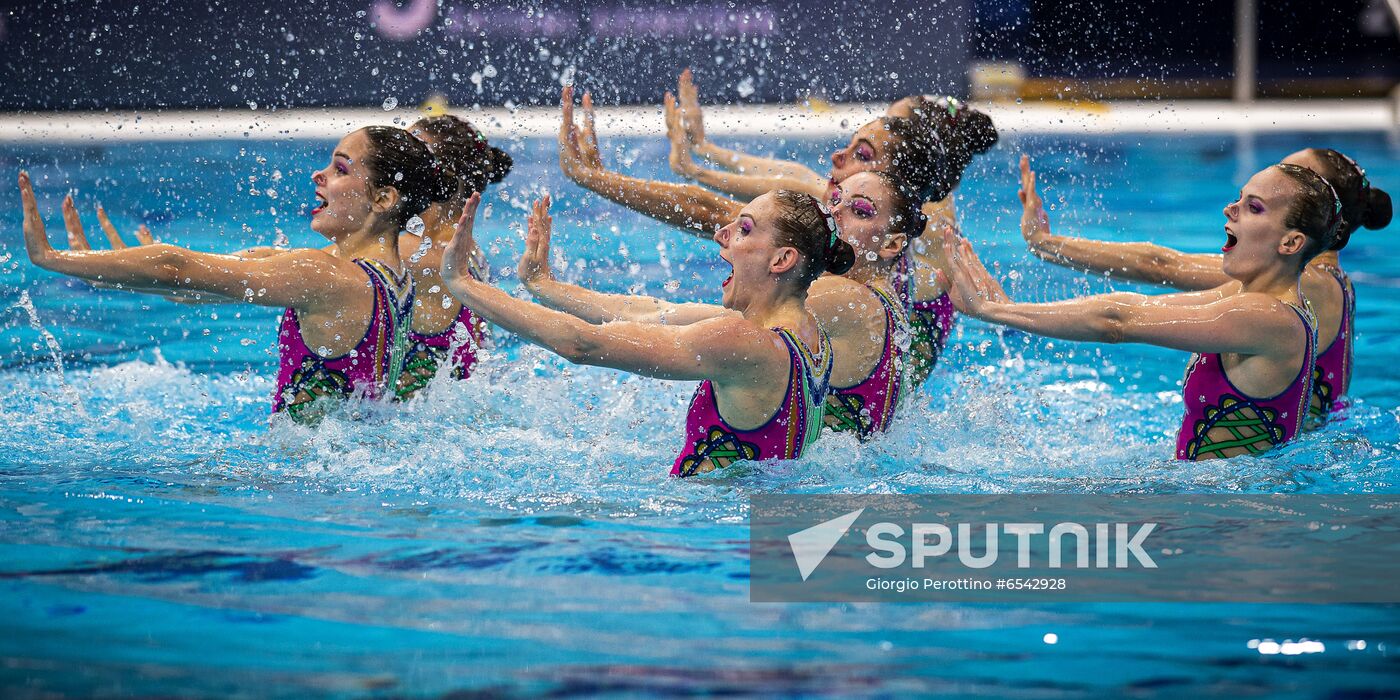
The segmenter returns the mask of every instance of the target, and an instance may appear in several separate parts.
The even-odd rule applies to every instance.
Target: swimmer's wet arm
[[[318,251],[301,251],[264,259],[245,259],[227,255],[194,252],[164,243],[116,251],[56,251],[41,266],[60,273],[111,284],[136,287],[150,292],[207,293],[263,306],[286,307],[309,310],[332,300],[343,300],[346,296],[367,291],[363,280],[354,280],[339,268],[335,259]]]
[[[1220,255],[1188,254],[1163,246],[1142,242],[1109,242],[1057,235],[1052,232],[1043,200],[1038,191],[1036,173],[1031,169],[1028,156],[1022,155],[1020,161],[1020,188],[1017,193],[1024,208],[1020,223],[1021,232],[1031,252],[1042,260],[1086,272],[1104,272],[1128,280],[1168,286],[1184,290],[1208,290],[1229,282],[1222,268]]]
[[[1246,354],[1275,354],[1289,352],[1300,325],[1284,303],[1263,294],[1229,294],[1230,285],[1204,291],[1152,296],[1129,293],[1115,293],[1050,303],[1030,304],[1013,302],[987,271],[967,240],[960,239],[948,228],[943,235],[944,250],[952,272],[949,281],[951,299],[960,311],[984,320],[1041,335],[1068,340],[1111,343],[1136,342],[1195,352],[1236,352]],[[949,276],[940,270],[940,279]]]
[[[1216,287],[1229,281],[1222,268],[1222,256],[1207,254],[1189,254],[1159,245],[1142,242],[1109,242],[1055,235],[1051,235],[1040,241],[1029,243],[1030,251],[1043,260],[1082,271],[1109,274],[1116,278],[1161,285],[1183,290],[1202,290]]]
[[[1193,299],[1185,303],[1172,303],[1180,300],[1136,294],[1118,293],[1043,304],[989,303],[978,315],[984,319],[1036,334],[1068,340],[1111,343],[1130,342],[1147,344],[1198,353],[1231,352],[1252,355],[1282,354],[1296,350],[1302,329],[1295,315],[1276,299],[1263,294],[1239,294],[1203,303],[1211,292],[1185,294]]]
[[[493,285],[444,270],[444,281],[452,295],[481,317],[576,364],[602,366],[663,379],[690,380],[717,378],[732,380],[733,376],[755,371],[750,366],[729,366],[744,344],[735,340],[730,324],[752,325],[741,319],[719,318],[683,326],[673,326],[627,322],[617,322],[595,325],[575,316],[518,299]]]
[[[827,179],[809,171],[807,175],[774,175],[725,172],[698,167],[688,174],[695,181],[738,198],[750,200],[775,189],[787,189],[812,195],[820,201],[826,201]]]
[[[690,147],[694,154],[719,167],[730,172],[747,174],[762,177],[796,179],[806,181],[823,179],[820,175],[811,169],[800,164],[773,158],[754,156],[730,149],[726,149],[707,140]],[[740,196],[736,191],[729,194]]]
[[[557,280],[553,275],[551,255],[552,233],[551,198],[547,195],[534,203],[527,220],[524,250],[517,266],[518,277],[538,302],[550,308],[568,313],[594,324],[616,321],[629,321],[645,323],[666,323],[681,325],[732,312],[717,306],[704,304],[675,304],[648,296],[636,295],[607,294]]]
[[[600,158],[594,123],[591,95],[586,93],[583,100],[584,122],[582,128],[574,123],[573,88],[567,87],[562,90],[562,118],[558,138],[560,167],[566,176],[581,186],[612,201],[703,238],[712,238],[717,229],[735,218],[743,205],[697,186],[644,180],[623,175],[607,169]]]
[[[700,104],[692,72],[688,67],[679,75],[676,94],[665,94],[664,103],[668,137],[674,146],[679,146],[729,171],[747,171],[751,174],[769,176],[815,177],[820,179],[819,175],[802,165],[787,161],[753,156],[741,152],[720,147],[707,140],[703,125],[703,110]],[[766,189],[743,198],[750,199],[769,191]]]
[[[549,308],[564,312],[594,324],[622,321],[647,324],[686,325],[718,316],[738,313],[716,305],[699,303],[673,303],[652,297],[602,293],[552,279],[529,283],[527,287],[537,301]]]
[[[644,180],[601,169],[589,169],[569,176],[579,185],[611,201],[701,238],[712,239],[718,229],[736,218],[743,204],[695,185]]]

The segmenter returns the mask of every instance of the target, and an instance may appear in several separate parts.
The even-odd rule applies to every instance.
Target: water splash
[[[54,364],[55,376],[57,380],[62,394],[67,397],[70,403],[80,416],[87,418],[87,413],[82,403],[81,396],[66,381],[61,347],[57,339],[43,324],[27,290],[21,290],[19,300],[10,307],[23,310],[27,315],[31,328],[39,334]]]

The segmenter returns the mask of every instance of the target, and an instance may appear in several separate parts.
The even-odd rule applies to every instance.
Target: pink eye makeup
[[[873,204],[866,200],[857,198],[850,201],[850,209],[862,218],[873,218],[877,213]]]

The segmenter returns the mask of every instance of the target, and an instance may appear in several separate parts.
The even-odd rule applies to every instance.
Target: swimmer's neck
[[[782,295],[775,289],[774,295],[760,299],[756,299],[740,310],[741,315],[748,321],[764,328],[781,327],[797,330],[798,327],[808,315],[806,308],[806,293],[797,296],[789,295]]]
[[[367,227],[334,241],[336,256],[346,260],[367,259],[381,261],[396,271],[402,267],[397,245],[397,234],[374,228]]]
[[[1296,302],[1299,296],[1300,280],[1300,274],[1281,269],[1262,272],[1258,275],[1248,280],[1241,280],[1243,293],[1258,293],[1265,294],[1290,303]]]
[[[440,203],[431,206],[423,212],[420,216],[424,223],[424,236],[433,242],[434,247],[443,248],[455,237],[457,220],[460,216],[460,209],[450,209],[448,205]]]
[[[842,276],[859,283],[869,285],[883,281],[887,282],[892,279],[894,270],[894,262],[881,259],[875,262],[859,261],[847,272]]]

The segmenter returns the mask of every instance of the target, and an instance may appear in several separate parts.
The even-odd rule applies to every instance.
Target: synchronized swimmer
[[[536,303],[515,298],[491,283],[472,229],[483,190],[509,174],[512,158],[453,115],[424,118],[405,129],[373,125],[347,134],[312,178],[318,203],[311,213],[311,228],[331,242],[323,249],[251,248],[231,254],[205,253],[157,242],[143,226],[128,248],[101,209],[97,216],[113,250],[92,250],[70,196],[62,207],[71,249],[55,249],[49,242],[28,175],[19,173],[26,248],[35,265],[111,287],[199,303],[248,303],[285,308],[278,335],[279,366],[272,411],[309,423],[350,399],[409,400],[439,375],[468,379],[490,322],[575,363],[610,367],[657,378],[699,381],[670,473],[684,477],[729,467],[733,462],[796,458],[827,429],[874,440],[899,419],[904,396],[927,379],[953,327],[954,312],[1057,338],[1098,342],[1141,342],[1193,352],[1183,387],[1185,408],[1174,457],[1195,460],[1260,454],[1341,412],[1351,378],[1356,296],[1337,254],[1359,228],[1382,229],[1392,220],[1391,200],[1350,157],[1325,148],[1302,150],[1253,176],[1225,211],[1223,255],[1192,255],[1145,243],[1109,243],[1053,234],[1028,159],[1021,157],[1021,232],[1034,254],[1057,264],[1185,290],[1157,296],[1121,293],[1043,304],[1014,303],[957,230],[953,196],[968,164],[998,141],[990,117],[952,98],[914,95],[893,102],[885,115],[857,129],[824,176],[803,165],[723,149],[706,139],[698,94],[688,69],[663,100],[671,169],[696,184],[641,180],[607,169],[598,151],[591,95],[584,94],[582,126],[575,122],[572,88],[564,89],[558,156],[564,174],[587,190],[712,242],[733,272],[721,284],[720,304],[678,303],[652,297],[600,293],[556,279],[551,268],[552,220],[547,196],[531,207],[517,275]]]

